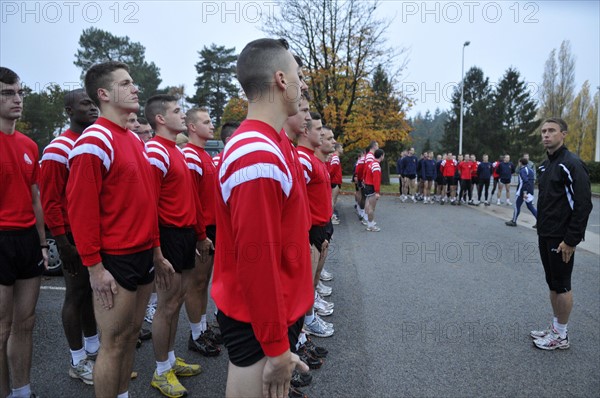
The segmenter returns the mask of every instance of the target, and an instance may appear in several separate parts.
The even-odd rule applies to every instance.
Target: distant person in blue
[[[516,193],[516,201],[512,220],[506,222],[505,225],[516,227],[517,225],[517,219],[520,213],[520,209],[524,201],[526,203],[527,207],[537,220],[537,209],[533,206],[534,194],[534,174],[532,169],[527,166],[529,160],[523,158],[519,161],[522,166],[519,171],[519,182]]]
[[[414,154],[415,151],[414,148],[410,148],[407,155],[401,161],[402,183],[402,194],[401,198],[402,202],[406,201],[408,197],[408,193],[410,189],[411,198],[413,202],[417,201],[415,197],[416,189],[417,165],[418,160]]]
[[[485,191],[484,202],[485,206],[489,206],[490,204],[488,196],[489,191],[490,181],[493,171],[493,165],[489,161],[489,157],[487,154],[483,154],[482,160],[477,167],[478,183],[477,182],[478,194],[478,201],[477,205],[481,204],[483,190],[485,187]]]
[[[433,152],[424,152],[424,157],[421,161],[421,165],[420,176],[424,184],[423,189],[423,204],[434,203],[433,199],[430,197],[432,185],[437,176],[436,169],[436,163],[433,157]]]
[[[498,163],[497,170],[499,177],[500,183],[498,189],[498,195],[497,206],[502,204],[501,198],[502,188],[505,188],[506,192],[506,205],[512,205],[510,198],[510,185],[512,176],[515,172],[515,168],[514,164],[510,161],[510,157],[507,153],[504,157],[503,162]]]
[[[403,158],[406,157],[407,153],[406,151],[402,151],[400,156],[401,157],[397,159],[396,168],[399,180],[399,192],[402,199],[403,190],[402,161]]]

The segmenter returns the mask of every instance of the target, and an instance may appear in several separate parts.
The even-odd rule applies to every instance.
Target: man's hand
[[[175,272],[174,268],[171,264],[163,255],[160,247],[154,248],[153,258],[154,268],[155,266],[156,284],[157,288],[163,290],[168,290],[170,287],[172,276]]]
[[[212,241],[211,241],[208,237],[203,240],[196,243],[196,254],[200,257],[201,261],[205,260],[209,254],[210,250],[214,250],[215,249]]]
[[[304,373],[309,371],[308,366],[300,360],[296,354],[291,353],[289,349],[278,357],[268,357],[263,372],[263,398],[285,398],[288,396],[292,372],[295,368]]]
[[[378,199],[379,201],[380,195],[379,193],[375,193],[375,197],[377,201]]]
[[[45,270],[48,270],[49,258],[49,251],[47,248],[43,248],[41,249],[42,253],[42,261],[44,265]]]
[[[113,295],[117,294],[118,291],[116,282],[114,278],[104,267],[102,263],[99,263],[90,267],[89,266],[90,282],[91,287],[94,292],[96,299],[100,301],[104,309],[109,310],[113,307]]]
[[[68,272],[72,276],[76,276],[80,271],[82,266],[81,261],[75,246],[71,244],[68,240],[66,235],[59,235],[54,237],[59,251],[63,266],[63,269]]]
[[[563,240],[559,245],[556,252],[558,253],[562,253],[562,259],[564,263],[568,263],[570,260],[575,250],[575,247],[568,246]]]

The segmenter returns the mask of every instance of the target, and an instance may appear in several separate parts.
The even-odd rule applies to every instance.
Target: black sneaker
[[[291,385],[289,390],[288,397],[291,398],[308,398],[308,396],[299,390],[292,386]]]
[[[223,342],[222,335],[218,332],[217,332],[209,326],[206,331],[202,333],[208,339],[216,346],[223,344]]]
[[[517,223],[511,220],[506,222],[505,221],[505,225],[513,227],[516,227],[517,225]]]
[[[323,364],[323,360],[314,356],[308,351],[304,345],[298,349],[298,350],[296,354],[300,357],[301,360],[309,366],[309,368],[313,370],[321,368]]]
[[[214,357],[219,355],[221,351],[219,347],[214,346],[212,342],[203,334],[198,337],[195,341],[190,333],[190,335],[188,342],[188,349],[199,353],[204,356],[210,357]]]
[[[328,355],[328,351],[326,348],[318,346],[307,336],[307,340],[304,344],[309,351],[310,352],[316,357],[319,358],[324,358]]]
[[[302,373],[296,370],[294,370],[292,375],[291,384],[292,386],[296,388],[308,386],[312,381],[312,375],[309,373]]]

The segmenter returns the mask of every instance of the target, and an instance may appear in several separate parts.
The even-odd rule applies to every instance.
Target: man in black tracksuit
[[[573,267],[575,247],[583,240],[589,216],[592,209],[589,173],[584,163],[564,146],[564,140],[567,133],[567,124],[560,118],[551,118],[544,122],[541,129],[542,142],[549,157],[538,168],[539,191],[537,228],[540,254],[550,292],[550,298],[554,317],[550,329],[530,332],[536,347],[547,350],[570,348],[567,333],[567,324],[573,303],[571,287],[571,275]]]

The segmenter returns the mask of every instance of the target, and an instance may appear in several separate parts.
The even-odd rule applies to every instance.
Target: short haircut
[[[150,97],[147,101],[144,108],[145,114],[152,129],[156,130],[156,121],[155,119],[157,115],[166,115],[166,111],[167,109],[166,104],[176,102],[178,102],[178,98],[174,96],[161,94]]]
[[[333,129],[328,125],[323,124],[322,128],[325,130],[329,130],[333,131]]]
[[[220,137],[224,144],[225,143],[226,143],[227,138],[231,136],[238,128],[241,124],[238,122],[226,122],[221,128]]]
[[[0,67],[0,82],[11,85],[16,83],[21,80],[20,79],[18,75],[12,70],[8,68],[4,67]]]
[[[377,159],[379,159],[384,155],[384,151],[381,149],[377,149],[374,153],[374,157]]]
[[[559,125],[561,133],[562,131],[567,132],[568,130],[568,126],[566,122],[563,119],[555,117],[545,119],[542,125],[546,123],[554,123]]]
[[[321,117],[320,113],[316,112],[310,112],[311,119],[314,120],[321,120]]]
[[[149,124],[148,120],[142,117],[138,117],[138,123],[142,125],[147,125]]]
[[[273,39],[263,38],[251,42],[247,44],[238,57],[237,64],[237,76],[241,86],[249,101],[256,100],[268,89],[274,73],[285,67],[285,53],[289,54],[289,43],[284,39]]]
[[[79,96],[83,94],[87,95],[86,91],[82,88],[78,89],[72,90],[66,93],[64,97],[64,107],[72,107],[74,106],[76,101],[79,97]]]
[[[523,166],[527,166],[528,164],[528,160],[524,158],[522,158],[521,157],[520,162]]]
[[[301,57],[295,54],[293,56],[299,67],[303,67],[304,65],[303,61]]]
[[[369,143],[369,144],[367,148],[366,147],[366,152],[368,152],[373,148],[374,148],[377,143],[377,141],[373,140]]]
[[[308,90],[303,90],[301,94],[301,98],[307,101],[311,101],[312,98]]]
[[[208,108],[204,107],[197,107],[189,109],[186,113],[186,124],[189,123],[195,122],[197,113],[201,113],[201,112],[209,114],[209,112]]]
[[[97,92],[99,88],[109,89],[112,82],[111,73],[119,69],[123,69],[129,72],[129,68],[128,65],[122,62],[114,61],[111,61],[93,65],[86,73],[84,81],[85,85],[85,89],[88,95],[97,106],[100,107],[100,101]]]

